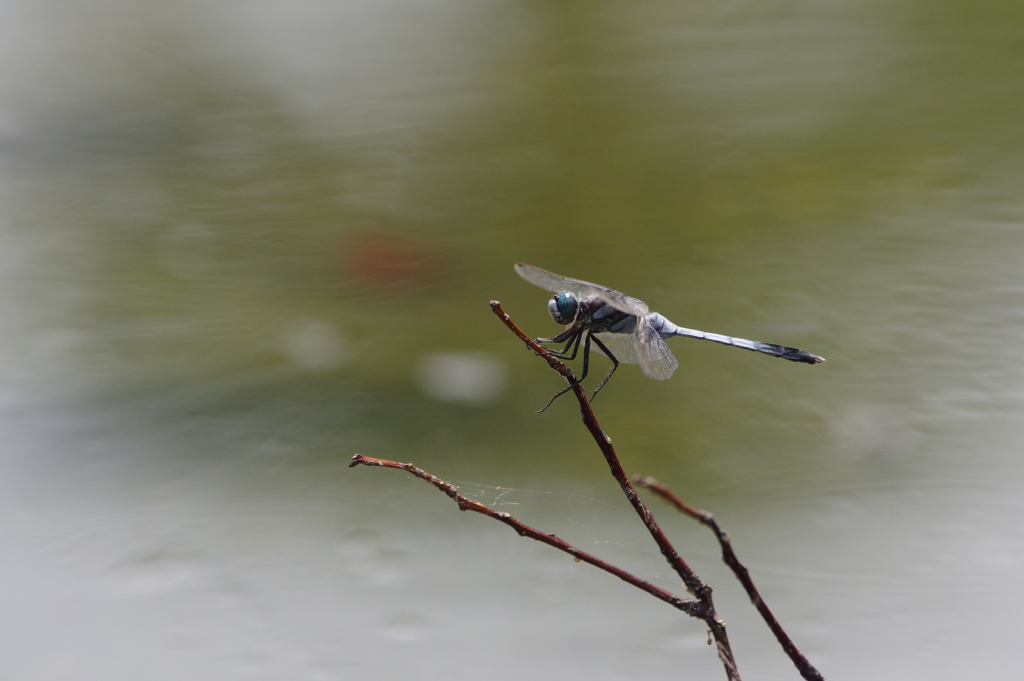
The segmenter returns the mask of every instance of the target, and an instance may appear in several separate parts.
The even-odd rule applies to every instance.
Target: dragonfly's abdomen
[[[759,352],[791,361],[812,364],[821,363],[823,359],[808,352],[795,348],[700,331],[677,326],[658,313],[651,313],[646,317],[664,340],[676,336],[696,338]]]

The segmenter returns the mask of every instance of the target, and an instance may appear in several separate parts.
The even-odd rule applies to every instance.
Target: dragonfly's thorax
[[[566,326],[574,326],[579,329],[589,329],[596,333],[631,333],[636,329],[637,317],[617,309],[608,304],[599,296],[593,295],[581,300],[573,292],[563,291],[554,295],[548,305],[549,312],[556,323]]]
[[[586,315],[588,327],[595,333],[618,333],[627,334],[632,333],[636,329],[638,317],[619,310],[606,303],[597,295],[587,297],[581,305],[581,315]]]

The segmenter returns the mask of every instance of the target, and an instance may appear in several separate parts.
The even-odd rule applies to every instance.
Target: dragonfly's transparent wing
[[[601,288],[594,292],[606,303],[618,310],[630,314],[642,317],[649,313],[649,307],[644,301],[621,293],[612,289],[605,288]]]
[[[598,295],[604,302],[621,311],[632,315],[643,316],[650,312],[647,304],[636,298],[631,297],[609,288],[585,281],[561,276],[551,272],[525,264],[520,263],[515,266],[516,272],[525,280],[546,290],[557,293],[563,291],[569,291],[584,299],[591,295]]]
[[[659,334],[646,318],[641,318],[635,331],[632,335],[633,344],[641,371],[650,378],[658,380],[665,380],[671,377],[674,372],[678,367],[678,362]]]
[[[594,334],[609,350],[615,357],[620,362],[628,364],[638,364],[637,356],[633,346],[633,334],[607,333]],[[606,354],[595,344],[594,349],[602,355]]]

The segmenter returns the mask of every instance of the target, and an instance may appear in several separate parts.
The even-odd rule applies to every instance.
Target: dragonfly
[[[515,271],[526,281],[554,293],[548,304],[548,310],[555,322],[567,328],[555,337],[535,339],[554,357],[570,361],[576,358],[582,341],[583,347],[583,369],[580,378],[555,395],[539,413],[544,411],[559,397],[583,381],[588,376],[591,344],[612,361],[613,366],[594,391],[591,400],[608,381],[621,363],[637,364],[644,375],[655,380],[668,380],[678,367],[678,362],[664,340],[677,336],[700,339],[757,352],[799,363],[820,364],[824,359],[801,349],[700,331],[677,326],[662,315],[651,311],[644,301],[594,283],[562,276],[524,263],[515,264]],[[563,343],[563,348],[548,348]]]

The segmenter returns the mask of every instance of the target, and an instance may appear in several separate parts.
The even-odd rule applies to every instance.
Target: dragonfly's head
[[[579,309],[579,303],[577,298],[572,292],[566,291],[562,291],[553,296],[548,305],[549,312],[556,323],[563,325],[567,325],[572,324],[576,317]]]

